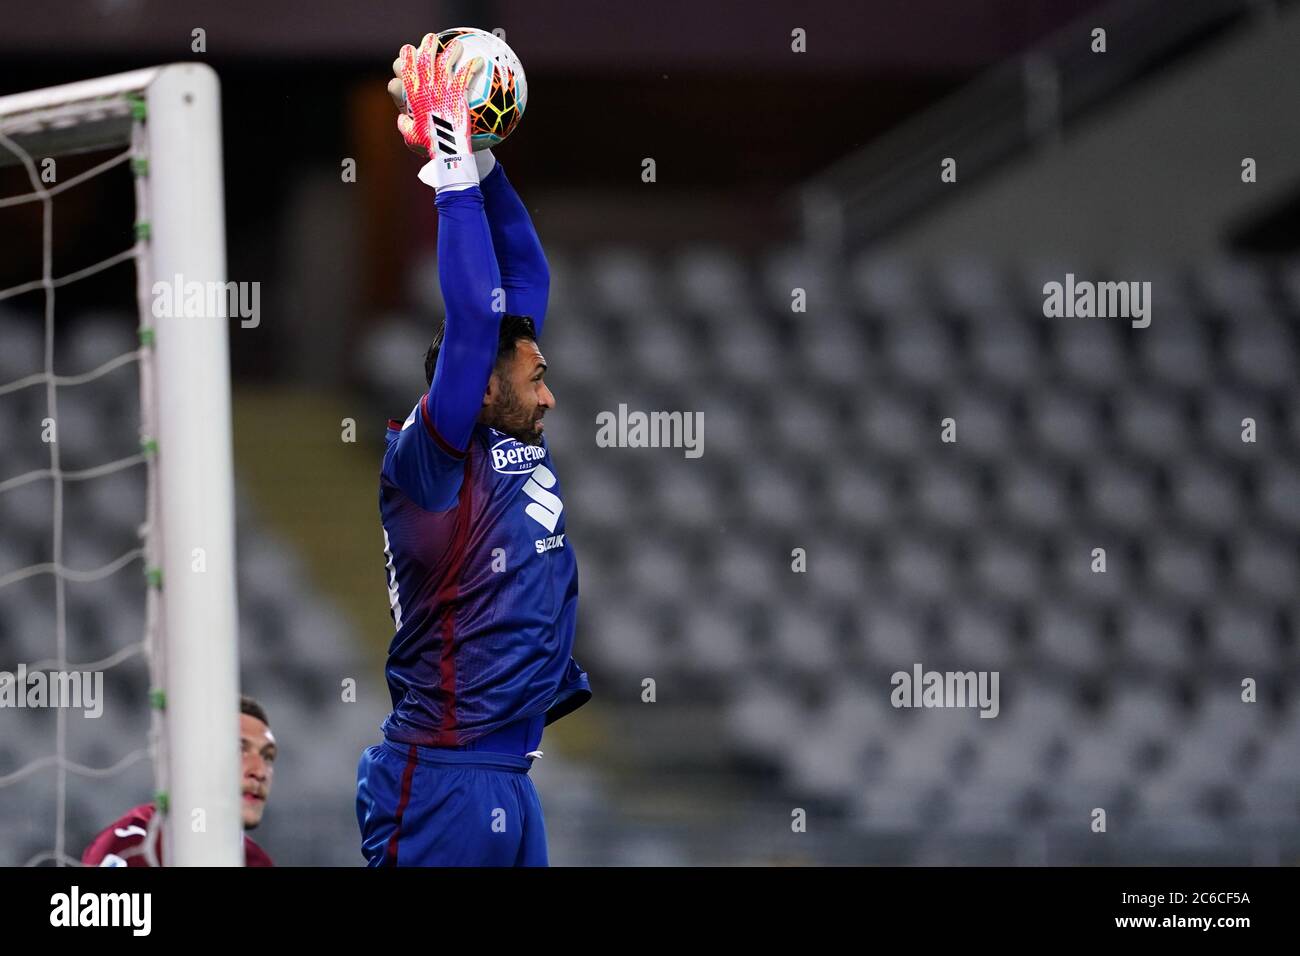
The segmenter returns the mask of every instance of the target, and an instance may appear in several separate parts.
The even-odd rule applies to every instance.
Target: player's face
[[[259,719],[247,714],[240,714],[240,736],[242,759],[242,793],[241,800],[243,825],[245,829],[253,829],[260,823],[271,788],[274,761],[277,753],[277,746],[269,727]]]
[[[521,339],[516,342],[514,354],[502,363],[494,373],[485,397],[482,421],[525,444],[540,445],[543,433],[542,416],[555,405],[554,396],[543,380],[547,367],[545,360],[535,341],[530,339]]]

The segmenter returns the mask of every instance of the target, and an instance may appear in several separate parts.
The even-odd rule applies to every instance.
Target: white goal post
[[[236,732],[238,660],[231,408],[226,317],[151,316],[150,291],[157,280],[224,284],[226,276],[220,94],[218,75],[205,64],[185,62],[0,97],[0,132],[30,160],[135,143],[138,210],[136,263],[142,326],[152,326],[141,360],[142,401],[154,408],[157,495],[152,544],[159,572],[163,730],[160,751],[168,809],[163,851],[168,865],[243,866],[239,753]],[[44,278],[49,322],[57,279],[50,274],[47,234]],[[0,163],[15,162],[10,149],[0,147]]]

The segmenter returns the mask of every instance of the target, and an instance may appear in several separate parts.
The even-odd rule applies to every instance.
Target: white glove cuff
[[[475,162],[470,158],[460,154],[446,156],[440,155],[426,163],[417,174],[420,181],[440,192],[445,189],[452,190],[464,189],[479,184],[480,180]]]

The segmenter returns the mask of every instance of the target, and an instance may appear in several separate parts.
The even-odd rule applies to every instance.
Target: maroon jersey
[[[84,866],[107,867],[146,867],[150,865],[142,845],[156,807],[151,803],[133,808],[97,836],[84,852],[81,862]],[[274,863],[262,849],[245,834],[245,867],[271,867]],[[162,860],[162,833],[160,828],[154,849],[157,859]]]

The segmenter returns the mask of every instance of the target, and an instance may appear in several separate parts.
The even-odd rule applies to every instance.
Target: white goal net
[[[40,846],[9,863],[76,865],[84,847],[73,841],[115,819],[73,820],[79,794],[151,765],[154,791],[138,793],[162,807],[150,826],[162,828],[166,865],[243,865],[236,726],[238,689],[229,370],[225,313],[172,315],[152,305],[178,283],[215,287],[226,279],[219,89],[214,71],[200,64],[178,64],[0,97],[0,170],[21,188],[0,193],[6,247],[35,247],[36,274],[0,288],[0,795],[25,794],[24,821],[37,821]],[[65,347],[59,297],[116,271],[133,269],[137,323],[133,345],[86,368],[59,368],[60,357],[78,352]],[[76,562],[87,550],[70,547],[81,530],[65,505],[76,490],[129,475],[145,486],[140,514],[111,517],[138,526],[137,541],[89,567]],[[77,631],[113,613],[107,602],[70,615],[70,590],[118,580],[134,571],[143,593],[143,622],[138,638],[86,655],[95,644]],[[118,412],[113,403],[130,368],[138,370],[138,441],[132,451],[88,464],[70,442],[99,448],[95,427],[77,427],[80,411]],[[133,186],[134,221],[126,228],[102,221],[100,209],[78,205],[78,189],[126,170]],[[104,728],[135,727],[136,739],[110,741],[92,751],[109,755],[101,764],[79,759],[70,739],[74,724],[88,732],[115,707],[150,714],[147,733],[138,733],[143,720],[104,721]],[[133,238],[94,260],[62,271],[55,254],[62,221],[74,228]],[[145,662],[148,688],[125,695],[111,692],[116,678]],[[35,442],[44,459],[36,463],[18,450]],[[43,748],[45,725],[53,724],[52,744]],[[151,833],[141,850],[153,857]],[[116,513],[122,500],[104,496]]]

